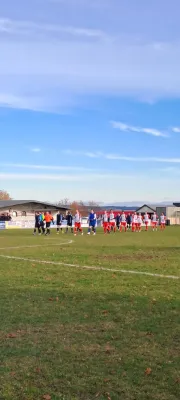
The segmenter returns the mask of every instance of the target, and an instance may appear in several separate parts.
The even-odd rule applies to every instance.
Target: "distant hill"
[[[110,203],[97,202],[98,206],[98,207],[93,206],[97,211],[97,208],[104,210],[111,210],[109,209],[118,210],[125,210],[123,211],[130,210],[135,210],[146,204],[151,206],[153,204],[154,206],[158,206],[160,207],[173,205],[174,201],[168,202],[153,202],[153,203],[149,201],[134,201],[130,202],[116,202],[109,204]],[[85,206],[86,204],[89,209],[89,207],[85,201]]]
[[[119,209],[117,208],[124,209],[129,209],[129,210],[138,208],[145,204],[149,205],[152,204],[152,202],[147,201],[141,201],[143,202],[138,201],[136,202],[119,202],[115,203],[107,204],[102,205],[102,208],[106,208]],[[173,205],[173,202],[153,202],[154,205],[155,203],[158,206]]]
[[[108,205],[106,206],[99,207],[102,209],[105,210],[113,209],[111,210],[135,210],[139,208],[139,206],[138,205],[134,206],[130,206],[118,205]]]

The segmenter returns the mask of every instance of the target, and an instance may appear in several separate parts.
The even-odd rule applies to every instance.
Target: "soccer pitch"
[[[169,227],[163,232],[120,233],[105,235],[100,228],[95,236],[57,235],[54,229],[49,237],[33,236],[30,230],[0,231],[0,304],[1,316],[0,339],[1,344],[0,385],[0,400],[89,400],[93,399],[104,400],[174,400],[180,398],[180,364],[179,360],[180,348],[180,227]]]

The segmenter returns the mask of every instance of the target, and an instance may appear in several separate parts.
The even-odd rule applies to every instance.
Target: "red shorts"
[[[75,228],[80,229],[81,229],[81,223],[79,222],[75,222]]]
[[[157,226],[157,221],[152,221],[152,225],[153,227]]]
[[[137,223],[137,227],[140,228],[142,224],[141,223]]]
[[[127,225],[127,224],[124,220],[122,223],[121,221],[121,226],[126,227]]]
[[[149,221],[145,221],[145,222],[146,227],[149,223]]]
[[[109,226],[109,222],[103,222],[103,227],[106,229],[108,229]]]
[[[117,224],[113,221],[109,223],[110,225],[110,227],[115,227],[116,225]]]

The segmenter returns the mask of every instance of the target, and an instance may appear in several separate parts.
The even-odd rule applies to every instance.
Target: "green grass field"
[[[174,400],[180,398],[180,279],[173,279],[167,276],[180,276],[180,227],[168,227],[165,232],[120,233],[104,236],[101,230],[96,236],[56,235],[54,230],[50,237],[33,237],[30,230],[0,231],[0,311],[1,315],[0,338],[0,400],[119,400]],[[121,269],[163,275],[162,277],[120,272]],[[20,258],[3,258],[2,255]],[[50,263],[38,263],[39,259]],[[91,270],[82,266],[98,268]],[[73,240],[72,244],[67,244],[68,240]],[[77,266],[69,266],[64,264],[72,264]]]

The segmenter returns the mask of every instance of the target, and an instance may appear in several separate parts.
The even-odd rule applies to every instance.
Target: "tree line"
[[[76,210],[80,210],[79,211],[82,216],[87,216],[88,211],[91,209],[92,209],[96,212],[100,209],[100,205],[97,202],[93,201],[89,201],[86,203],[82,201],[70,201],[70,200],[66,198],[61,200],[56,204],[59,206],[66,206],[70,208],[73,215],[74,213],[75,215]]]
[[[10,195],[7,191],[3,190],[0,190],[0,200],[11,200],[11,196]]]

